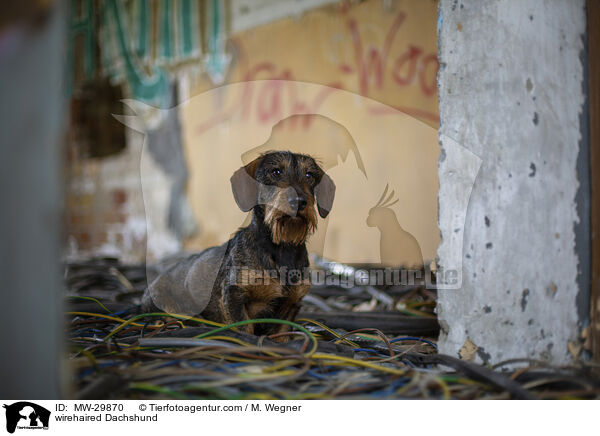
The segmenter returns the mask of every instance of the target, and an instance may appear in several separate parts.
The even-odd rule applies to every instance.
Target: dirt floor
[[[600,378],[593,375],[597,369],[583,362],[576,367],[556,368],[539,361],[515,359],[493,365],[483,366],[438,353],[435,341],[439,328],[434,312],[436,293],[419,283],[407,286],[370,287],[313,286],[303,302],[303,310],[293,325],[287,341],[282,343],[280,337],[259,337],[238,331],[235,324],[227,326],[196,318],[178,317],[161,313],[140,314],[138,303],[147,282],[147,274],[156,274],[156,267],[122,265],[115,259],[96,259],[88,262],[72,263],[66,266],[65,275],[67,301],[68,358],[73,370],[73,397],[79,399],[406,399],[501,399],[600,398]]]

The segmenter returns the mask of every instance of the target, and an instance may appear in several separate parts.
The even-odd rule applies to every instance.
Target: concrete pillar
[[[1,306],[0,327],[1,346],[0,371],[0,397],[7,399],[58,399],[60,395],[60,358],[64,356],[60,257],[62,182],[60,172],[62,157],[60,142],[62,135],[65,94],[64,79],[66,14],[65,2],[55,2],[37,17],[17,17],[10,23],[11,29],[3,29],[0,51],[0,93],[2,100],[0,107],[0,197],[2,201],[0,216],[0,284]],[[32,9],[25,9],[35,16],[35,9],[32,4]]]
[[[442,243],[438,253],[439,266],[443,271],[461,266],[462,278],[459,289],[440,290],[438,312],[441,324],[440,352],[482,362],[497,362],[511,358],[524,357],[547,360],[559,364],[572,361],[568,343],[576,340],[586,316],[589,273],[589,172],[585,116],[584,62],[585,64],[585,1],[441,0],[439,12],[439,90],[441,155],[439,165],[440,194],[439,209]],[[471,186],[459,174],[473,170],[472,161],[460,157],[466,151],[481,160],[478,174]],[[461,204],[455,198],[467,189],[471,190],[464,223],[457,224],[454,218],[462,215]]]

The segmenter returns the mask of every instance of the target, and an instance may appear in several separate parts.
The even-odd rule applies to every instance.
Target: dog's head
[[[237,170],[231,178],[232,189],[236,203],[242,211],[246,212],[257,207],[261,209],[265,224],[270,228],[274,244],[285,243],[302,244],[317,227],[317,219],[315,205],[321,218],[325,218],[331,210],[335,193],[335,184],[311,156],[284,151],[286,152],[269,152],[260,156],[253,161]]]

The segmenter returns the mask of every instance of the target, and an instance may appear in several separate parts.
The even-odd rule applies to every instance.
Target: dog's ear
[[[257,168],[261,158],[258,158],[237,170],[230,179],[233,194],[237,205],[243,212],[247,212],[257,205],[258,201],[258,192],[259,184],[255,179],[256,168]]]
[[[319,214],[322,218],[326,218],[330,211],[331,211],[334,199],[336,187],[334,183],[330,177],[324,172],[319,183],[315,188],[315,195],[317,202],[317,206]]]

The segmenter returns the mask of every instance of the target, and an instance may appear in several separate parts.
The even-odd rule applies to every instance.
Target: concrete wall
[[[2,357],[0,361],[0,397],[14,399],[59,399],[64,390],[66,378],[60,363],[64,355],[61,280],[61,270],[59,262],[62,197],[61,192],[61,141],[63,134],[64,87],[63,50],[66,33],[66,1],[45,5],[40,5],[11,13],[4,22],[9,24],[0,32],[0,94],[3,100],[0,109],[0,197],[2,201],[2,212],[0,216],[0,291],[3,313],[0,319],[0,342],[2,346]]]
[[[440,292],[438,311],[443,330],[440,339],[440,352],[485,362],[497,362],[509,358],[524,357],[546,359],[556,363],[564,363],[574,358],[567,347],[577,338],[580,325],[576,301],[579,291],[577,280],[578,271],[588,260],[577,256],[574,227],[579,221],[575,199],[580,185],[576,169],[581,138],[580,114],[584,108],[582,53],[585,28],[584,1],[519,1],[441,0],[439,12],[439,87],[441,155],[439,165],[440,184],[446,194],[439,197],[442,243],[438,252],[440,269],[451,269],[462,264],[462,288]],[[456,166],[469,172],[472,162],[457,160],[457,143],[481,159],[481,167],[472,189],[464,226],[453,224],[451,217],[461,212],[455,197],[470,188],[464,178],[456,177]],[[457,235],[462,239],[462,249],[451,246]]]

